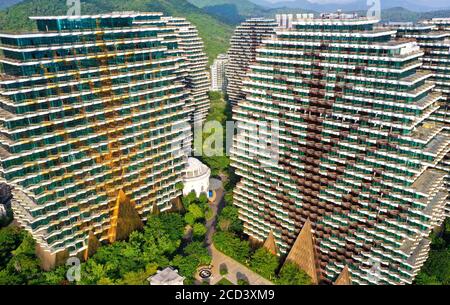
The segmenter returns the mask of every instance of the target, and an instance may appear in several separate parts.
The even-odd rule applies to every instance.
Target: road
[[[217,217],[219,210],[220,210],[224,207],[225,203],[224,198],[224,188],[220,188],[216,190],[216,198],[212,205],[211,206],[213,214],[213,216],[206,224],[207,231],[205,241],[206,246],[209,248],[212,244],[212,236],[214,235],[217,221]]]
[[[243,279],[251,285],[273,285],[273,283],[259,275],[245,266],[228,256],[224,254],[215,248],[212,241],[212,236],[214,235],[217,221],[217,214],[225,205],[223,188],[216,190],[216,199],[211,206],[213,213],[213,217],[206,223],[207,231],[205,243],[212,258],[212,275],[209,281],[210,285],[214,285],[224,277],[236,285],[239,279]],[[220,275],[220,265],[226,265],[228,272],[225,276]],[[199,278],[197,283],[201,283]]]

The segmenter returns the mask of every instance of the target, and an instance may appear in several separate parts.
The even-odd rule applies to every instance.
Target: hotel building
[[[184,18],[174,17],[168,17],[164,18],[177,34],[180,40],[178,46],[183,53],[185,58],[186,71],[186,75],[184,79],[187,87],[191,91],[193,107],[192,121],[203,123],[209,111],[210,103],[208,94],[209,88],[209,75],[207,68],[208,59],[204,51],[204,46],[202,41],[198,34],[197,28]]]
[[[432,114],[431,118],[440,123],[445,124],[448,132],[450,132],[450,18],[435,18],[437,19],[426,20],[416,25],[404,26],[397,27],[397,36],[404,38],[415,39],[424,53],[422,60],[423,62],[422,68],[433,72],[433,79],[436,84],[435,90],[442,93],[445,97],[440,104],[440,109]],[[447,155],[437,166],[447,172],[446,187],[450,191],[450,154]],[[450,198],[448,198],[446,208],[447,216],[450,216]]]
[[[378,21],[344,14],[330,14],[315,18],[298,16],[285,26],[276,29],[276,35],[263,41],[244,83],[245,98],[233,110],[233,116],[239,125],[240,132],[234,138],[231,161],[241,179],[234,191],[234,204],[238,206],[245,231],[252,239],[270,245],[269,249],[296,263],[309,274],[315,283],[394,284],[410,284],[427,258],[430,245],[429,235],[433,228],[443,222],[446,191],[443,181],[447,172],[435,168],[449,150],[450,138],[442,123],[432,118],[443,98],[441,93],[433,91],[432,73],[419,70],[424,53],[414,41],[393,38],[395,30],[374,28]],[[269,130],[260,127],[271,127],[271,132],[264,131],[257,135],[254,130]],[[272,132],[276,135],[277,145],[269,139]]]
[[[236,28],[233,36],[230,42],[230,48],[227,54],[229,59],[226,70],[227,84],[227,93],[229,102],[234,105],[239,101],[244,99],[245,95],[242,90],[242,82],[251,62],[255,61],[256,48],[261,44],[262,40],[269,37],[274,33],[274,29],[277,25],[274,19],[257,18],[253,18],[247,20],[238,26]]]
[[[2,73],[0,83],[0,164],[1,178],[13,187],[12,206],[16,221],[35,237],[38,252],[46,269],[62,262],[69,255],[87,256],[91,240],[111,242],[123,238],[155,209],[162,211],[172,208],[172,200],[182,193],[175,185],[182,181],[182,173],[186,165],[186,159],[179,145],[188,132],[190,93],[183,82],[182,71],[185,62],[178,44],[178,34],[159,13],[141,13],[127,12],[77,17],[30,17],[37,22],[37,32],[16,34],[0,34],[0,41]],[[174,129],[181,122],[184,127]]]
[[[228,62],[228,56],[225,54],[219,54],[217,58],[214,61],[210,68],[211,90],[216,91],[221,91],[225,92],[227,87],[226,69]]]

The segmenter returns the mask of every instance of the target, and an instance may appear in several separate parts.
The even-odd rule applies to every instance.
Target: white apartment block
[[[211,89],[213,91],[225,91],[226,89],[227,84],[226,71],[226,67],[228,63],[228,56],[225,54],[219,54],[217,58],[215,60],[210,69]]]

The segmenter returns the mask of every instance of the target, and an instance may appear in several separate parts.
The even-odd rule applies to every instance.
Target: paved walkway
[[[207,247],[209,248],[210,245],[212,245],[212,236],[214,235],[217,221],[217,216],[218,212],[222,209],[225,203],[224,200],[224,188],[220,188],[215,191],[216,193],[216,197],[214,202],[210,205],[213,213],[212,217],[206,224],[207,231],[205,241]]]
[[[222,277],[220,274],[220,266],[224,264],[227,268],[228,272],[224,277],[230,281],[234,284],[237,284],[238,279],[243,279],[251,285],[273,285],[273,283],[251,270],[247,267],[227,256],[215,248],[212,244],[210,248],[212,252],[212,276],[210,282],[211,285],[213,285],[220,281]]]
[[[207,231],[205,243],[212,258],[212,275],[208,282],[213,285],[220,281],[224,277],[234,284],[237,284],[238,279],[242,279],[246,281],[251,285],[273,285],[273,283],[259,275],[245,266],[228,256],[224,254],[215,248],[212,241],[213,234],[214,236],[217,219],[217,214],[225,205],[223,188],[216,190],[216,198],[211,206],[213,213],[213,217],[206,223]],[[220,275],[220,265],[226,265],[228,272],[225,276]],[[197,283],[200,284],[201,280],[197,275]]]

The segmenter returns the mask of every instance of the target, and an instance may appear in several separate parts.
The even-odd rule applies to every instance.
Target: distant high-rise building
[[[431,117],[438,110],[442,95],[432,91],[435,86],[430,72],[420,71],[422,52],[416,42],[392,39],[396,32],[389,29],[374,29],[377,20],[341,15],[337,18],[330,15],[317,18],[291,18],[288,26],[277,28],[275,36],[258,48],[256,59],[244,84],[245,98],[232,111],[240,132],[234,138],[231,159],[240,180],[234,191],[234,204],[239,207],[239,216],[244,222],[244,230],[251,238],[265,243],[271,252],[278,252],[304,269],[315,282],[369,284],[411,284],[427,257],[430,245],[429,235],[433,228],[443,222],[446,191],[443,182],[446,172],[435,167],[450,149],[450,135],[446,133],[444,125]],[[277,139],[270,142],[270,133]]]
[[[232,105],[234,105],[245,97],[245,95],[242,91],[242,81],[250,65],[255,59],[256,54],[255,49],[261,44],[262,40],[268,38],[272,35],[277,24],[274,19],[257,18],[253,18],[247,20],[238,26],[237,26],[233,36],[231,39],[231,45],[228,54],[229,61],[226,68],[227,86],[227,93],[229,101]]]
[[[422,59],[423,63],[422,68],[433,72],[433,79],[436,85],[435,91],[442,93],[445,97],[440,103],[440,109],[432,114],[430,118],[434,119],[437,123],[445,125],[448,132],[450,132],[450,18],[439,18],[424,21],[416,25],[398,26],[397,36],[409,39],[414,38],[425,54]],[[438,165],[439,168],[447,172],[446,185],[448,190],[450,190],[450,152]],[[450,218],[450,198],[448,198],[446,208],[447,214]]]
[[[190,110],[186,107],[191,97],[181,74],[185,61],[179,45],[179,34],[160,13],[140,13],[129,12],[76,17],[30,17],[37,22],[37,32],[14,34],[0,34],[2,73],[0,83],[0,117],[2,124],[0,135],[0,152],[1,178],[13,187],[12,206],[16,221],[35,237],[44,268],[50,268],[69,255],[87,256],[92,239],[112,241],[123,238],[153,211],[171,209],[173,200],[182,193],[176,184],[181,182],[186,160],[181,147],[189,127]]]
[[[192,101],[193,105],[193,115],[192,120],[196,122],[203,122],[205,119],[209,111],[210,105],[208,93],[209,87],[209,75],[207,68],[208,59],[204,51],[204,46],[202,41],[198,34],[197,28],[184,18],[176,17],[167,17],[163,19],[168,20],[168,25],[173,27],[178,35],[180,40],[178,45],[186,58],[186,74],[185,79],[187,86],[191,91],[193,97]]]
[[[431,25],[435,26],[435,30],[442,31],[449,31],[450,29],[450,17],[446,17],[448,18],[434,18],[420,21],[421,24],[427,25]]]
[[[226,72],[226,67],[228,63],[228,56],[225,54],[219,54],[217,58],[216,58],[211,66],[210,70],[211,80],[211,90],[216,91],[221,91],[225,92],[226,90],[227,85]]]

